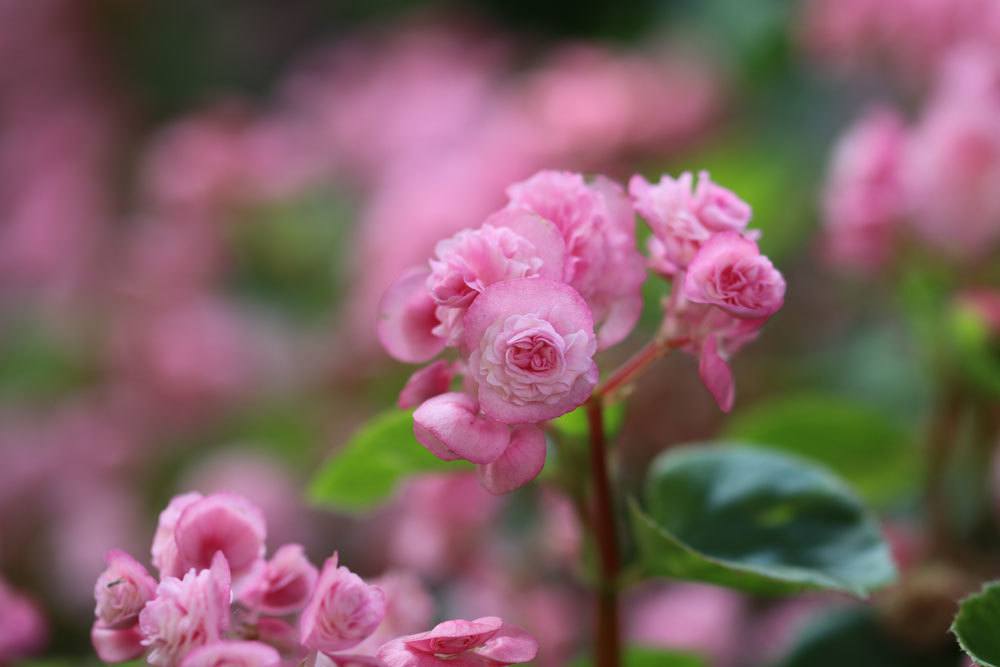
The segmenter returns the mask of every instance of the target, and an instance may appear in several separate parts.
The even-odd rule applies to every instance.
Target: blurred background
[[[530,629],[542,642],[539,666],[568,665],[589,642],[587,596],[573,568],[585,546],[568,501],[541,484],[498,500],[461,475],[411,480],[388,506],[361,520],[307,504],[305,492],[311,473],[365,418],[392,405],[409,371],[380,352],[372,332],[380,292],[403,270],[425,259],[438,239],[480,221],[504,203],[504,187],[544,167],[599,172],[618,178],[704,168],[751,204],[763,249],[788,278],[787,307],[736,361],[737,408],[725,418],[698,381],[694,359],[671,357],[640,382],[621,429],[618,473],[628,488],[639,483],[647,461],[668,446],[719,436],[763,442],[815,458],[838,470],[882,515],[904,573],[900,584],[867,607],[838,597],[762,600],[699,585],[656,585],[629,593],[626,627],[633,643],[691,651],[711,665],[960,665],[947,629],[954,599],[1000,569],[993,455],[1000,427],[1000,5],[993,0],[584,0],[451,2],[426,0],[0,0],[0,665],[89,665],[93,583],[111,546],[146,556],[159,510],[178,491],[232,490],[259,502],[270,520],[269,545],[303,541],[315,562],[334,550],[362,576],[390,575],[425,603],[412,610],[418,626],[441,616],[501,615]],[[642,326],[601,364],[609,369],[653,332],[666,286],[650,280]]]

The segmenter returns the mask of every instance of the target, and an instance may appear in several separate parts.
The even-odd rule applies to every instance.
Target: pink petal
[[[247,605],[260,612],[275,615],[285,615],[302,609],[312,593],[318,577],[318,570],[307,558],[301,545],[289,544],[281,547],[263,569],[261,574],[240,598]]]
[[[397,406],[403,409],[414,408],[429,399],[448,391],[453,377],[455,364],[445,360],[438,360],[412,374],[400,393]]]
[[[474,399],[463,393],[452,392],[437,396],[426,401],[414,412],[414,433],[418,441],[443,460],[452,460],[460,458],[479,464],[489,463],[497,459],[504,451],[510,441],[509,427],[484,416],[480,416]]]
[[[436,306],[426,288],[426,281],[429,271],[422,268],[415,268],[406,272],[390,286],[381,299],[379,306],[379,316],[376,329],[378,338],[388,353],[398,360],[410,363],[421,363],[429,360],[438,354],[445,346],[445,340],[431,332],[439,324],[435,312]]]
[[[429,631],[403,639],[407,647],[415,650],[434,655],[456,655],[480,646],[495,636],[503,625],[502,619],[495,617],[483,617],[472,621],[459,619],[442,622]]]
[[[510,442],[503,454],[493,462],[478,467],[479,477],[484,487],[492,493],[499,495],[515,490],[534,479],[541,471],[544,465],[546,456],[546,442],[543,430],[534,425],[521,425],[513,429]]]
[[[551,222],[528,210],[516,209],[502,209],[489,217],[484,224],[509,228],[532,243],[538,256],[543,262],[538,274],[542,278],[561,280],[563,276],[566,251],[565,242],[558,228]]]
[[[103,662],[112,663],[125,662],[140,657],[146,649],[142,644],[142,636],[139,632],[138,625],[134,625],[123,629],[114,629],[103,626],[99,621],[92,626],[91,637],[91,642],[98,656]]]
[[[722,411],[729,412],[733,406],[735,395],[735,388],[731,369],[723,358],[718,354],[716,336],[709,336],[704,343],[699,360],[699,373],[703,383],[713,396]]]
[[[263,643],[251,641],[219,641],[194,650],[181,662],[181,667],[280,667],[282,658],[274,648]]]
[[[222,552],[234,578],[238,579],[252,573],[262,559],[266,534],[266,522],[260,510],[248,500],[235,494],[223,493],[208,496],[188,506],[182,513],[175,530],[175,536],[179,557],[185,568],[205,569],[210,567],[216,552]]]
[[[538,652],[538,642],[524,630],[516,626],[505,624],[500,631],[475,652],[480,655],[501,664],[516,664],[528,662],[534,659]]]
[[[599,349],[604,350],[624,340],[632,331],[640,318],[643,306],[643,299],[641,293],[615,300],[611,305],[604,320],[600,325],[597,332],[598,345]]]

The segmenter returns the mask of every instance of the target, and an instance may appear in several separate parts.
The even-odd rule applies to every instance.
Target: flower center
[[[546,373],[557,367],[559,362],[559,354],[552,342],[541,336],[533,336],[528,338],[513,341],[508,348],[506,355],[508,364],[523,371],[531,373]]]

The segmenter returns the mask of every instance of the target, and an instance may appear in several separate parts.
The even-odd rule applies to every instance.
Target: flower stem
[[[621,660],[621,646],[618,595],[618,580],[621,566],[618,547],[614,505],[608,468],[606,437],[604,427],[602,396],[595,394],[586,405],[590,435],[590,458],[593,490],[592,507],[592,528],[599,552],[600,567],[599,574],[595,636],[595,667],[619,667]]]

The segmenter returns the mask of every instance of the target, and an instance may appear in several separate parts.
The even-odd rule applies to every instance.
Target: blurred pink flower
[[[122,551],[112,550],[107,557],[108,568],[98,577],[94,590],[96,604],[95,615],[104,626],[111,629],[119,629],[133,625],[145,604],[155,596],[157,585],[156,580],[152,578],[144,567],[128,554]]]
[[[956,69],[977,68],[974,76],[958,74],[945,77],[912,131],[907,145],[903,180],[912,220],[918,233],[931,245],[942,252],[961,258],[980,258],[1000,242],[1000,189],[994,186],[1000,179],[1000,55],[988,66],[975,62],[982,52],[968,50],[945,74],[954,73]],[[978,73],[980,67],[990,67],[995,76],[989,77]]]
[[[46,643],[48,632],[47,623],[38,606],[29,598],[11,589],[4,580],[0,578],[0,663],[14,662],[38,652]]]
[[[712,664],[723,666],[731,663],[740,656],[741,646],[740,630],[744,612],[744,601],[738,594],[721,588],[698,584],[677,584],[668,586],[655,585],[633,593],[625,606],[626,616],[624,624],[629,642],[648,647],[690,651],[710,656]]]
[[[832,261],[837,264],[865,269],[875,269],[884,264],[893,250],[892,241],[903,215],[905,203],[900,179],[906,131],[902,118],[892,108],[876,107],[869,110],[845,132],[836,145],[829,170],[823,198],[827,250]]]
[[[326,561],[313,594],[300,619],[300,642],[308,648],[327,653],[349,650],[355,647],[376,631],[385,616],[386,610],[385,594],[380,588],[365,583],[362,579],[345,567],[339,566],[335,555]]]
[[[360,644],[352,649],[352,653],[363,655],[373,655],[381,645],[401,635],[413,634],[428,626],[434,617],[434,600],[418,577],[412,573],[404,570],[392,570],[371,581],[372,585],[381,589],[385,593],[386,607],[385,617],[375,632]]]
[[[147,660],[150,664],[162,667],[174,667],[195,649],[221,639],[229,624],[231,595],[229,570],[224,556],[217,552],[210,569],[198,571],[190,570],[180,579],[169,576],[164,577],[159,584],[155,599],[147,603],[139,617],[139,626],[144,645],[150,650]]]
[[[473,621],[457,620],[445,621],[427,632],[402,637],[387,643],[378,650],[377,656],[386,663],[387,667],[432,667],[436,666],[473,667],[484,664],[499,667],[530,662],[538,652],[537,642],[523,630],[506,624],[498,617],[483,617]]]
[[[318,571],[309,561],[302,546],[297,544],[286,544],[278,549],[267,563],[266,567],[240,597],[242,602],[251,608],[266,614],[280,616],[296,612],[302,609],[312,594],[318,578]]]
[[[263,643],[250,641],[230,641],[215,642],[194,650],[180,663],[180,667],[281,667],[281,657],[275,649]]]

